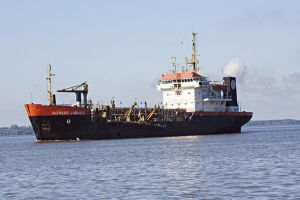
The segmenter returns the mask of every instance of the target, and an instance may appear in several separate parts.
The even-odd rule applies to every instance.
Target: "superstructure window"
[[[174,88],[180,89],[181,88],[181,84],[174,84]]]

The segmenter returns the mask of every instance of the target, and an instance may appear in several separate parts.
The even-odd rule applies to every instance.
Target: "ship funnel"
[[[226,84],[228,85],[226,89],[224,90],[223,91],[223,98],[227,99],[231,99],[231,101],[227,101],[226,103],[227,111],[233,112],[237,112],[238,110],[237,94],[236,85],[236,78],[234,77],[223,77],[224,84]]]

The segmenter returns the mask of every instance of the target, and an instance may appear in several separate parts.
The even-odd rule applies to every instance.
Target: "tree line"
[[[30,126],[18,126],[17,124],[13,124],[9,127],[0,127],[0,135],[23,135],[32,134],[34,133],[33,130],[32,126],[28,125]]]

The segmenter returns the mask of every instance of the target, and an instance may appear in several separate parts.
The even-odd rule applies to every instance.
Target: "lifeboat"
[[[213,89],[216,90],[223,90],[227,89],[228,85],[229,84],[212,84]]]

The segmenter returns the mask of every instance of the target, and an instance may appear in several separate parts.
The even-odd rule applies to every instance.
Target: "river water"
[[[156,138],[92,141],[54,142],[36,142],[34,135],[20,136],[0,136],[0,199],[140,199],[270,199],[300,199],[300,125],[286,126],[244,127],[241,134],[232,134],[201,136]]]

